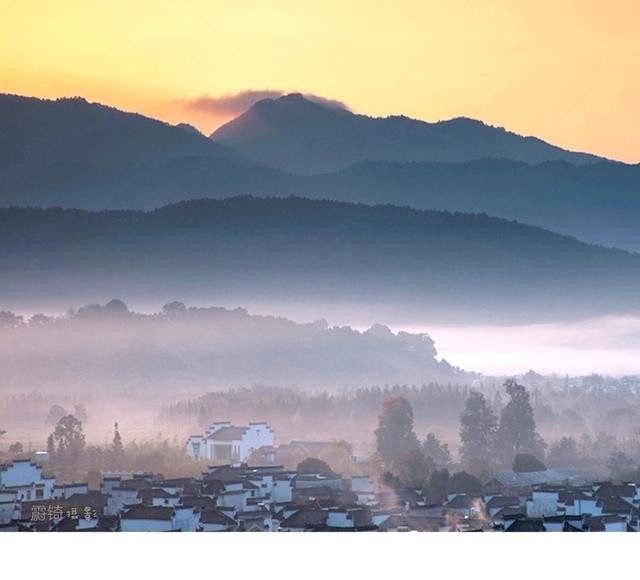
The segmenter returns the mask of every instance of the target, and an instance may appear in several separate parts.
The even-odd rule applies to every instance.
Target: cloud
[[[276,90],[246,90],[240,92],[218,96],[211,96],[207,95],[184,101],[184,106],[191,111],[208,114],[218,117],[223,116],[234,116],[242,113],[248,109],[257,102],[264,99],[274,99],[289,94],[284,91]],[[341,101],[325,98],[320,96],[309,94],[303,94],[304,97],[312,101],[327,107],[348,110],[350,109]]]

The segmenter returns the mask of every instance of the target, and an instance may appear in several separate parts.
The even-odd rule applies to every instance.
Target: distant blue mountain
[[[466,117],[431,123],[400,116],[377,118],[356,114],[344,109],[328,107],[297,94],[291,94],[278,98],[259,101],[247,111],[215,131],[211,138],[262,164],[293,173],[315,174],[343,169],[360,161],[435,162],[460,162],[490,157],[516,160],[534,164],[549,161],[566,161],[578,164],[591,163],[602,159],[590,154],[571,152],[549,144],[534,137],[525,137]]]
[[[606,161],[587,162],[597,158],[557,150],[558,155],[571,159],[533,164],[511,159],[484,158],[461,162],[431,161],[406,163],[395,161],[362,161],[339,171],[307,176],[295,175],[259,164],[185,126],[173,126],[148,118],[77,99],[51,101],[0,94],[0,206],[56,206],[91,209],[150,209],[189,199],[227,197],[231,195],[298,196],[375,204],[386,203],[429,209],[483,213],[541,227],[599,244],[640,251],[640,166]],[[445,143],[466,143],[467,152],[496,151],[497,143],[513,142],[516,154],[520,145],[551,153],[556,150],[536,140],[528,140],[475,122],[460,120],[431,125],[400,118],[373,120],[338,109],[329,109],[300,97],[290,96],[274,101],[263,101],[252,109],[312,110],[336,119],[347,118],[347,125],[416,127],[415,135],[428,134],[438,126],[450,136]],[[332,138],[331,124],[316,126],[323,139]],[[454,140],[452,136],[458,133],[470,134],[477,133],[475,141]],[[305,149],[291,146],[292,160]],[[362,134],[361,150],[366,152],[369,138]],[[275,141],[273,152],[281,151]],[[329,147],[326,155],[335,155]]]
[[[242,175],[257,165],[191,129],[172,125],[132,113],[128,113],[78,98],[47,100],[11,95],[0,95],[0,204],[77,205],[92,207],[128,206],[139,207],[148,203],[160,205],[167,194],[174,186],[188,196],[197,193],[184,186],[191,180],[182,178],[195,166],[207,166],[209,173],[232,171]],[[156,198],[153,202],[146,201],[150,193]]]

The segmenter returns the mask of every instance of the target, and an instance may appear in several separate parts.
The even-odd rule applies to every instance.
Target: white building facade
[[[55,480],[53,477],[49,478],[43,476],[42,467],[28,459],[17,459],[8,464],[0,465],[0,490],[12,491],[16,493],[16,500],[23,501],[47,500],[52,497]]]
[[[266,422],[253,422],[245,427],[234,426],[228,421],[213,423],[203,435],[193,435],[187,440],[186,447],[187,455],[197,460],[224,463],[243,462],[255,451],[263,447],[272,446],[274,442],[274,432]]]

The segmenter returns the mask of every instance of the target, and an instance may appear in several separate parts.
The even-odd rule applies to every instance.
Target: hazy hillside
[[[188,130],[139,115],[88,102],[81,98],[46,100],[10,95],[0,95],[0,204],[81,206],[94,208],[117,207],[155,207],[175,200],[176,191],[181,193],[179,199],[206,195],[199,185],[203,183],[212,184],[230,174],[237,175],[237,183],[249,179],[252,171],[263,174],[254,164],[193,130]],[[250,186],[246,185],[239,191],[231,189],[232,193],[242,193]]]
[[[190,392],[207,388],[256,384],[334,388],[391,383],[465,382],[471,376],[437,359],[433,341],[425,334],[393,333],[382,325],[361,332],[345,327],[331,327],[323,320],[301,324],[280,317],[251,315],[245,309],[196,308],[173,302],[154,315],[131,312],[119,299],[102,306],[87,306],[58,317],[37,316],[30,321],[10,323],[0,315],[0,365],[3,370],[0,391],[15,387],[64,388],[67,393],[79,388],[88,393],[102,385],[117,390],[135,388],[184,388]]]
[[[211,138],[263,164],[293,173],[313,174],[342,169],[360,161],[373,160],[409,162],[428,161],[459,162],[488,157],[513,159],[533,163],[562,159],[574,163],[589,163],[598,160],[596,156],[563,150],[534,137],[525,137],[468,118],[459,118],[433,123],[429,123],[400,116],[377,118],[354,114],[346,110],[323,106],[298,94],[291,94],[279,98],[262,100],[238,117],[216,130]]]
[[[235,302],[281,300],[352,304],[354,313],[368,305],[382,304],[409,317],[420,314],[443,320],[541,319],[633,311],[640,305],[637,289],[640,279],[640,256],[593,246],[540,229],[480,215],[426,211],[390,206],[370,206],[293,198],[265,199],[242,197],[220,201],[206,200],[186,202],[146,213],[130,211],[88,213],[80,210],[0,209],[0,243],[4,250],[0,258],[0,290],[5,299],[38,298],[37,304],[52,296],[86,300],[116,293],[128,299],[165,299],[186,294],[208,300],[226,298]]]
[[[373,204],[390,203],[424,209],[486,213],[490,215],[542,227],[557,232],[571,235],[592,243],[640,251],[640,230],[637,226],[640,215],[640,166],[609,162],[580,165],[563,162],[547,162],[535,165],[509,160],[484,159],[462,163],[422,163],[364,162],[339,172],[309,177],[299,190],[306,195]]]

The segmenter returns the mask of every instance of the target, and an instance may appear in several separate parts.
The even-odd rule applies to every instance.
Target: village
[[[640,483],[589,482],[579,469],[549,469],[523,472],[500,470],[482,482],[481,490],[466,489],[463,483],[439,499],[411,486],[395,488],[368,475],[341,476],[312,454],[323,442],[301,441],[289,443],[310,454],[294,471],[275,463],[274,432],[264,421],[236,427],[227,421],[215,422],[204,434],[189,437],[184,450],[192,458],[213,462],[199,477],[166,478],[159,474],[140,472],[103,472],[98,489],[90,488],[89,483],[57,483],[55,477],[47,474],[46,454],[12,460],[0,466],[0,531],[142,532],[147,531],[182,532],[247,531],[291,532],[298,531],[359,531],[400,532],[404,531],[465,532],[640,532]],[[247,458],[261,458],[261,465],[248,465]]]

